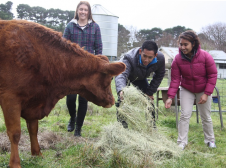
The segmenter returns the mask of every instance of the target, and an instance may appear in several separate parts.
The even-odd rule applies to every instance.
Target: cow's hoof
[[[9,164],[7,168],[21,168],[21,165],[19,164]]]
[[[32,156],[41,156],[43,159],[43,156],[41,152],[40,151],[36,152],[33,151],[32,154]]]

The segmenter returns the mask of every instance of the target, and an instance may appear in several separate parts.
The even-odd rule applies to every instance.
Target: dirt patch
[[[41,150],[56,149],[61,149],[61,148],[65,149],[78,144],[87,143],[92,143],[96,141],[96,139],[85,138],[81,137],[74,137],[73,134],[65,132],[55,132],[47,130],[40,130],[38,134],[38,140]],[[4,133],[0,133],[0,153],[10,152],[11,147],[10,142],[8,136],[6,132],[2,132]],[[28,134],[29,133],[23,132],[22,131],[21,136],[19,143],[19,151],[30,151],[30,138]]]

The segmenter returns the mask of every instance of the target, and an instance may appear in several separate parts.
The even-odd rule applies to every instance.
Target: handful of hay
[[[101,137],[100,141],[95,144],[96,147],[104,151],[106,157],[113,155],[116,150],[120,155],[125,157],[129,160],[136,165],[140,165],[145,161],[150,160],[157,163],[167,159],[180,156],[181,150],[177,146],[177,144],[169,140],[165,137],[157,132],[157,129],[153,129],[153,119],[152,114],[149,112],[153,110],[153,106],[150,102],[151,100],[140,91],[133,86],[129,86],[124,89],[124,99],[121,103],[118,109],[118,113],[123,116],[125,120],[128,124],[128,129],[123,128],[122,124],[119,122],[114,123],[104,127],[101,133]]]
[[[139,131],[143,131],[148,132],[152,131],[152,129],[155,123],[153,116],[154,114],[155,116],[155,108],[151,101],[152,101],[148,96],[144,94],[134,86],[128,86],[123,89],[124,94],[123,97],[124,98],[120,104],[120,107],[116,110],[118,110],[118,115],[123,118],[123,120],[127,123],[130,128]]]

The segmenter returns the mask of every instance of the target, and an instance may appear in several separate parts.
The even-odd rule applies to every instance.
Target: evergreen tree
[[[6,4],[0,4],[0,19],[5,20],[12,20],[13,18],[13,13],[11,11],[13,3],[11,1],[7,1],[9,2],[6,2]]]

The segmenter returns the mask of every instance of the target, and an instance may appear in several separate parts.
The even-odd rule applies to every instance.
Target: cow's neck
[[[60,52],[60,50],[56,50],[55,56],[54,64],[50,62],[49,63],[49,67],[54,66],[49,70],[51,78],[50,81],[54,82],[53,85],[57,86],[60,88],[56,88],[61,92],[58,93],[60,97],[69,94],[73,93],[78,92],[80,88],[85,87],[85,85],[88,81],[90,76],[95,73],[98,69],[99,64],[97,59],[96,56],[93,56],[88,53],[82,49],[78,49],[82,51],[79,54],[75,52],[73,52],[69,50],[65,50]]]

